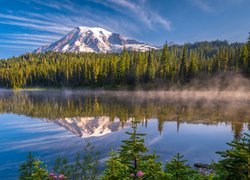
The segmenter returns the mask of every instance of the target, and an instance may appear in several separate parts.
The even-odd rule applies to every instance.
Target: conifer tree
[[[147,134],[137,133],[137,123],[139,122],[132,121],[132,127],[133,131],[131,132],[126,132],[126,134],[128,134],[130,136],[128,140],[124,140],[122,145],[120,151],[119,151],[122,162],[122,163],[130,165],[129,166],[130,172],[135,174],[137,173],[139,164],[143,161],[148,159],[148,157],[143,153],[145,153],[149,150],[144,146],[144,136]]]
[[[125,77],[126,67],[126,59],[127,53],[128,53],[126,49],[124,47],[122,54],[121,52],[121,56],[118,62],[117,73],[117,79],[118,83],[126,82],[125,81],[125,79],[126,75]]]
[[[239,67],[242,68],[246,67],[248,64],[248,49],[247,45],[245,45],[241,48],[241,52],[239,62]]]
[[[19,167],[19,179],[22,180],[32,179],[36,179],[40,180],[48,178],[48,170],[47,172],[46,167],[43,163],[43,162],[37,159],[35,159],[31,152],[29,152],[26,162],[22,163]]]
[[[160,76],[161,78],[166,79],[170,71],[170,57],[168,48],[168,44],[166,42],[163,47],[162,54],[160,62]]]
[[[247,43],[248,55],[248,68],[250,72],[250,33],[249,31],[249,35]]]
[[[31,152],[29,152],[27,158],[26,162],[24,162],[24,163],[20,165],[19,169],[19,173],[20,177],[19,177],[21,180],[27,178],[31,178],[33,173],[34,173],[34,169],[33,167],[35,160],[35,159]]]
[[[189,78],[193,78],[196,74],[198,68],[197,64],[197,60],[195,55],[194,52],[190,52],[190,57],[191,59],[188,72],[189,75],[188,76]]]
[[[184,179],[193,174],[194,174],[194,171],[192,171],[190,166],[186,165],[187,160],[182,160],[184,156],[179,153],[177,153],[170,161],[166,163],[165,168],[165,173],[171,175],[172,179]]]
[[[146,82],[151,81],[153,81],[155,78],[155,68],[152,55],[151,56],[151,51],[149,51],[148,56],[147,68],[146,73]]]
[[[142,67],[143,62],[143,58],[141,54],[142,53],[138,53],[135,60],[135,65],[134,69],[135,79],[136,82],[139,82],[142,78],[143,71],[141,70],[143,70]]]
[[[230,143],[226,143],[232,148],[224,151],[218,152],[216,153],[220,154],[223,159],[219,161],[219,162],[216,166],[217,173],[221,179],[230,179],[234,180],[243,179],[250,179],[250,163],[249,165],[250,157],[250,136],[249,134],[245,134],[245,136],[239,140],[236,139]]]
[[[144,146],[144,138],[146,134],[138,133],[137,130],[137,126],[138,122],[132,121],[132,126],[133,132],[125,132],[130,136],[128,140],[124,140],[120,150],[116,153],[111,153],[110,158],[107,162],[107,167],[105,171],[105,175],[104,179],[108,179],[111,178],[115,179],[119,175],[121,177],[116,179],[124,179],[129,178],[138,179],[138,172],[143,173],[143,179],[158,179],[163,177],[164,173],[161,167],[161,162],[156,162],[157,155],[153,154],[147,154],[148,149]]]
[[[181,62],[180,67],[179,74],[179,78],[181,83],[185,83],[187,78],[187,50],[186,46],[184,46],[182,54]]]
[[[106,162],[106,168],[105,168],[103,180],[116,180],[129,179],[129,168],[127,164],[122,163],[121,159],[118,153],[114,152],[112,152],[108,155],[110,156],[108,160]]]

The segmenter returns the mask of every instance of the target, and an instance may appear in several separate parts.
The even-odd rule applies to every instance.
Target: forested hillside
[[[169,47],[166,43],[162,50],[154,50],[147,52],[136,52],[123,50],[121,54],[73,53],[61,53],[49,52],[42,54],[28,54],[0,61],[0,86],[10,88],[35,87],[33,86],[44,87],[99,87],[134,86],[140,84],[162,85],[173,84],[183,85],[190,82],[193,78],[197,77],[201,74],[210,75],[228,71],[247,73],[250,66],[250,37],[246,44],[240,43],[236,43],[230,44],[226,41],[198,42],[198,43],[182,45],[173,45]]]

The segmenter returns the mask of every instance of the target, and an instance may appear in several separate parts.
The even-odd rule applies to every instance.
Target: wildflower
[[[57,176],[55,175],[52,177],[55,179],[57,179]]]
[[[54,177],[55,175],[55,174],[51,172],[51,174],[50,172],[48,176],[50,177]]]
[[[57,177],[60,179],[65,179],[65,176],[62,174],[61,174]]]
[[[134,177],[135,175],[136,174],[132,173],[131,172],[130,177]]]
[[[137,176],[140,177],[142,177],[144,174],[141,170],[137,172]]]

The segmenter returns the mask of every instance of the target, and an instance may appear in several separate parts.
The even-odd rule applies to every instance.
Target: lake
[[[250,95],[246,92],[238,93],[230,92],[201,92],[149,91],[145,92],[139,91],[116,91],[58,90],[16,91],[0,90],[0,179],[17,179],[18,175],[18,167],[26,158],[28,152],[32,151],[34,155],[49,165],[50,169],[57,155],[61,155],[73,160],[77,152],[81,152],[87,142],[90,142],[100,154],[100,161],[103,165],[110,151],[118,149],[122,141],[127,138],[126,131],[130,131],[131,119],[139,120],[138,131],[147,134],[145,142],[151,152],[155,151],[162,161],[166,161],[180,151],[191,165],[197,162],[208,163],[219,160],[219,156],[215,153],[229,147],[225,144],[235,138],[240,138],[244,132],[249,132],[250,126]]]

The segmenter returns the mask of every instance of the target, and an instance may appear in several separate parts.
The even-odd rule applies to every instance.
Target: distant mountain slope
[[[57,41],[49,45],[41,47],[35,50],[34,53],[42,53],[47,51],[64,52],[95,52],[99,53],[116,52],[121,52],[124,47],[128,50],[142,51],[146,51],[152,49],[157,49],[156,47],[130,39],[124,37],[117,33],[113,33],[102,28],[94,27],[89,27],[81,26],[77,27],[64,37]]]

